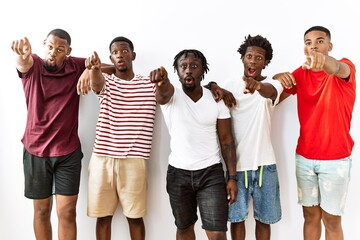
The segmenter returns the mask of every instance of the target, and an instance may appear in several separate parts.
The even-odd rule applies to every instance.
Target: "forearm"
[[[348,65],[344,63],[340,62],[334,58],[330,56],[326,56],[324,67],[324,71],[329,74],[339,76],[337,77],[343,78],[347,78],[350,74],[350,69]]]
[[[275,100],[277,97],[277,93],[278,95],[276,88],[272,85],[268,83],[260,83],[260,87],[258,91],[261,96],[265,98],[270,98],[268,99]]]
[[[28,72],[33,65],[34,63],[34,61],[30,53],[24,60],[23,56],[17,56],[16,63],[16,67],[19,72],[24,73]]]
[[[156,97],[157,103],[162,104],[166,104],[171,98],[174,93],[174,86],[170,83],[169,79],[166,79],[162,81],[157,83],[156,84]]]
[[[104,73],[106,73],[110,75],[114,73],[115,73],[115,66],[113,65],[102,63],[101,64],[101,71]]]
[[[236,151],[234,142],[229,142],[231,143],[223,144],[222,147],[222,151],[221,149],[222,156],[224,160],[226,167],[227,171],[229,174],[230,175],[236,175]]]
[[[101,91],[105,82],[105,79],[103,75],[101,70],[98,68],[94,68],[90,70],[89,69],[90,80],[91,88],[94,92],[98,92],[97,93]]]

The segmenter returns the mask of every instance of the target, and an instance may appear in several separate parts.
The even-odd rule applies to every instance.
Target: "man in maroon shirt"
[[[13,41],[11,47],[17,56],[16,61],[16,66],[19,76],[22,80],[28,112],[26,126],[22,141],[24,148],[23,158],[25,182],[25,196],[34,200],[34,230],[36,239],[52,239],[52,230],[50,218],[53,200],[55,194],[58,219],[58,233],[59,239],[71,240],[76,239],[76,205],[78,197],[81,167],[82,152],[78,134],[78,124],[79,96],[76,90],[77,81],[85,69],[85,58],[77,58],[69,56],[71,52],[71,39],[69,34],[61,29],[53,29],[44,41],[45,59],[41,59],[38,55],[32,53],[30,41],[26,38]]]

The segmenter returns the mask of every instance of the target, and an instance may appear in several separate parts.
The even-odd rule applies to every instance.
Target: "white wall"
[[[134,66],[136,72],[146,74],[163,64],[173,76],[172,80],[178,82],[171,68],[174,55],[184,48],[196,48],[204,53],[210,64],[210,71],[205,78],[205,82],[212,80],[221,84],[222,80],[235,76],[240,77],[243,72],[237,49],[247,34],[260,34],[271,40],[274,50],[274,58],[267,69],[263,73],[267,75],[286,70],[291,71],[303,63],[303,32],[312,25],[324,25],[332,31],[334,47],[332,54],[335,58],[347,57],[360,67],[360,55],[358,44],[360,37],[359,23],[360,18],[354,1],[314,1],[310,0],[298,1],[277,0],[269,1],[203,1],[139,0],[123,1],[119,0],[87,1],[33,1],[19,0],[2,3],[0,14],[0,64],[1,68],[0,123],[0,238],[8,240],[33,239],[32,220],[32,201],[23,197],[22,145],[20,141],[25,125],[26,111],[21,82],[17,77],[14,65],[14,55],[10,48],[11,40],[27,36],[32,44],[33,51],[43,57],[42,41],[52,28],[65,28],[73,38],[73,56],[89,57],[93,50],[97,50],[104,63],[108,61],[108,44],[114,37],[122,35],[129,37],[134,43],[137,56]],[[298,133],[298,125],[295,96],[278,105],[274,118],[273,138],[277,156],[280,178],[283,219],[272,227],[272,239],[283,240],[291,239],[296,240],[302,239],[302,209],[296,202],[297,196],[294,169],[294,154]],[[151,240],[164,239],[175,239],[175,227],[165,188],[165,179],[169,146],[169,137],[159,110],[156,120],[153,149],[149,165],[149,191],[148,214],[145,219],[147,239]],[[78,209],[78,239],[83,240],[95,239],[95,220],[86,216],[87,168],[94,138],[95,126],[97,118],[98,104],[95,96],[91,94],[81,99],[80,122],[80,134],[84,155]],[[352,135],[356,143],[353,153],[352,179],[350,185],[343,223],[345,238],[349,240],[360,240],[359,227],[359,202],[360,198],[359,177],[360,143],[359,134],[359,105],[357,100],[354,111],[352,125]],[[113,239],[129,239],[126,221],[120,210],[114,215],[113,228]],[[247,223],[249,240],[254,240],[254,222],[251,215]],[[207,239],[198,222],[196,226],[197,239]],[[52,217],[55,237],[57,226],[55,210]]]

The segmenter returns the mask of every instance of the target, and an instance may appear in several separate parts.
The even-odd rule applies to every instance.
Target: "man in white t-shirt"
[[[231,90],[236,100],[236,105],[231,108],[231,114],[237,154],[237,162],[238,194],[237,201],[229,207],[229,220],[231,223],[231,231],[232,239],[245,239],[245,221],[248,215],[250,199],[253,199],[254,216],[256,223],[255,231],[256,239],[270,239],[271,231],[270,224],[278,222],[281,218],[281,213],[279,185],[275,156],[271,140],[271,119],[274,108],[279,101],[279,97],[283,90],[281,83],[270,78],[262,75],[262,71],[271,61],[273,54],[273,50],[270,42],[265,38],[259,35],[255,36],[248,35],[238,49],[244,68],[244,74],[242,78],[230,81],[224,84],[225,89]],[[217,88],[216,84],[211,84],[211,89]]]
[[[206,59],[200,51],[192,49],[187,49],[180,52],[175,56],[173,65],[181,83],[181,87],[176,87],[170,83],[165,69],[161,67],[150,73],[150,80],[156,83],[156,100],[160,104],[171,139],[170,144],[171,151],[167,175],[167,189],[173,214],[177,228],[176,239],[195,239],[194,225],[198,218],[197,210],[198,206],[203,226],[209,239],[226,239],[228,208],[228,204],[232,204],[236,199],[237,194],[236,175],[236,152],[231,127],[231,121],[229,109],[225,105],[223,101],[216,102],[209,90],[201,86],[201,82],[208,70],[208,64]],[[223,158],[230,177],[226,184],[221,159]]]

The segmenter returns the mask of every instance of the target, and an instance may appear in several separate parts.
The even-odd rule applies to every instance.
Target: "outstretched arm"
[[[304,68],[302,69],[310,69],[314,71],[322,71],[322,70],[331,75],[334,75],[343,79],[347,79],[349,77],[351,70],[350,72],[350,67],[346,64],[341,62],[330,56],[322,54],[322,53],[314,51],[309,52],[309,51],[305,49],[306,60],[302,67]]]
[[[101,69],[102,65],[99,57],[97,53],[94,50],[94,54],[90,57],[86,59],[85,64],[86,68],[82,75],[81,75],[77,84],[77,90],[78,94],[85,95],[87,95],[91,88],[93,91],[97,93],[101,91],[105,83],[105,79],[102,73]]]
[[[77,92],[78,94],[83,96],[88,94],[89,91],[91,91],[90,74],[89,69],[86,68],[80,77],[77,84]],[[102,73],[106,73],[110,75],[114,73],[115,73],[115,69],[114,65],[103,63],[101,63],[101,71]]]
[[[165,104],[169,102],[174,93],[174,87],[169,81],[167,72],[164,67],[161,66],[161,67],[154,70],[150,72],[150,81],[156,84],[156,101],[161,105]]]
[[[265,98],[270,98],[268,99],[274,100],[276,99],[278,94],[276,88],[272,85],[268,83],[263,83],[260,81],[258,81],[250,77],[243,76],[243,78],[245,85],[245,89],[244,93],[246,94],[248,93],[252,94],[256,91],[258,91],[261,96]]]
[[[31,46],[29,41],[25,36],[23,39],[15,40],[12,42],[11,49],[17,54],[16,63],[16,68],[17,68],[19,72],[24,73],[28,72],[33,65],[34,61],[31,55],[32,51]]]

